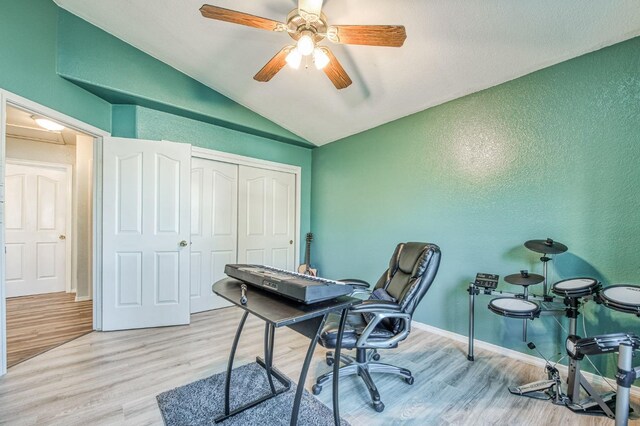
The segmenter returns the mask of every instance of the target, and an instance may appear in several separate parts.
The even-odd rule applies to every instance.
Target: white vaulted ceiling
[[[640,6],[637,0],[537,0],[325,0],[323,10],[330,24],[392,24],[406,26],[407,40],[402,48],[334,45],[325,40],[353,80],[353,84],[345,90],[337,91],[323,73],[313,68],[295,70],[285,67],[268,83],[255,82],[252,77],[270,58],[292,39],[285,33],[276,33],[203,18],[198,9],[205,3],[282,21],[295,6],[293,0],[108,0],[55,0],[58,5],[164,62],[313,143],[322,145],[442,103],[507,81],[548,66],[621,41],[640,35]]]

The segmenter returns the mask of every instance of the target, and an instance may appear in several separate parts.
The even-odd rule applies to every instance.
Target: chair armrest
[[[392,347],[407,337],[410,331],[411,315],[400,311],[399,306],[397,311],[393,310],[393,308],[389,308],[385,311],[379,310],[373,313],[374,317],[363,331],[356,343],[356,348],[377,348],[382,349]],[[401,321],[402,327],[395,335],[383,341],[369,342],[368,339],[370,335],[379,323],[386,318],[396,318]],[[374,301],[376,303],[383,302],[385,301]],[[393,305],[396,305],[392,302],[387,302]]]
[[[365,281],[357,279],[343,279],[338,281],[343,283],[352,287],[352,291],[350,296],[355,297],[360,294],[364,294],[368,298],[371,292],[369,289],[370,284]]]
[[[365,300],[359,304],[352,307],[350,309],[351,312],[360,313],[396,313],[401,312],[401,307],[396,303],[391,301],[368,299],[370,300]]]
[[[355,290],[355,288],[362,289],[367,289],[371,286],[370,285],[369,283],[363,280],[357,279],[339,279],[341,280],[336,280],[343,283],[348,284],[354,287]]]

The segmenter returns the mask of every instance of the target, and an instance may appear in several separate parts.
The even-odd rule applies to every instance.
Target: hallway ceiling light
[[[47,130],[52,131],[61,131],[65,129],[65,127],[58,123],[46,118],[33,115],[32,118],[39,126]]]

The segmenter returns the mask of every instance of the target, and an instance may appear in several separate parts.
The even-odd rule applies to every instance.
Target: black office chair
[[[398,244],[390,261],[389,267],[378,281],[368,299],[350,309],[345,326],[342,341],[342,349],[356,349],[355,358],[341,353],[340,360],[344,365],[339,370],[339,378],[356,374],[360,376],[368,388],[374,409],[379,412],[384,411],[384,405],[380,400],[380,395],[369,373],[388,373],[401,375],[408,384],[413,384],[414,378],[408,369],[378,362],[381,356],[377,353],[378,349],[394,348],[409,335],[413,312],[433,282],[439,267],[441,252],[436,244],[411,242]],[[331,316],[326,323],[319,340],[322,346],[335,349],[339,325],[339,316]],[[320,393],[323,386],[333,378],[333,371],[319,376],[312,390],[316,396]],[[343,280],[361,291],[368,288],[369,284],[360,280]],[[326,361],[329,366],[336,362],[332,352],[327,352]]]

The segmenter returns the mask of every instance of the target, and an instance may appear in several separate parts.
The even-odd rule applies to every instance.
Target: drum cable
[[[585,355],[585,357],[592,367],[596,372],[613,391],[617,391],[611,384],[604,376],[594,364],[591,360],[589,356]],[[551,316],[554,320],[565,333],[569,336],[569,332],[555,316]],[[582,318],[583,331],[585,336],[589,336],[586,330],[586,319],[583,313]],[[563,355],[559,360],[555,362],[554,367],[564,359],[567,355]],[[540,304],[546,309],[549,307],[544,303]]]
[[[617,392],[616,388],[613,387],[607,378],[604,377],[604,376],[594,364],[588,355],[585,355],[585,357],[592,367],[605,383],[615,392]],[[583,332],[585,336],[589,336],[588,335],[586,328],[586,319],[584,314],[583,313],[582,318]]]
[[[569,333],[567,329],[563,326],[561,322],[559,322],[555,315],[550,316],[552,317],[563,331],[568,335],[569,335]],[[547,305],[543,302],[541,302],[541,304],[545,309],[549,309]]]
[[[554,368],[564,359],[568,356],[567,355],[563,355],[560,353],[556,354],[558,355],[562,355],[558,360],[554,362],[553,367]],[[555,316],[551,316],[557,323],[564,332],[568,334],[568,332],[563,325],[559,322]],[[540,302],[541,306],[546,309],[548,308],[546,304],[544,302]]]

